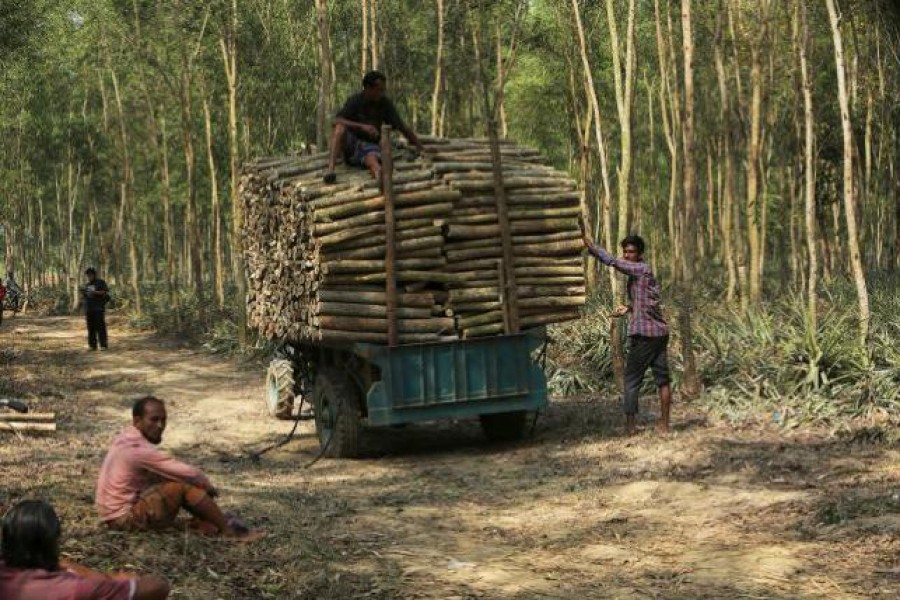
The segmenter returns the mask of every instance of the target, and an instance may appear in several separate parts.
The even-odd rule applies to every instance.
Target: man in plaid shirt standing
[[[659,391],[660,403],[660,419],[657,430],[664,433],[669,431],[671,392],[667,355],[669,329],[660,309],[660,288],[650,267],[643,260],[645,242],[639,235],[629,235],[622,240],[623,258],[617,258],[593,242],[583,230],[583,239],[588,250],[604,264],[611,267],[628,276],[627,289],[631,305],[620,305],[612,313],[616,318],[630,313],[628,332],[630,343],[625,366],[623,407],[626,418],[626,433],[632,435],[635,431],[639,394],[644,374],[649,366],[652,371]]]

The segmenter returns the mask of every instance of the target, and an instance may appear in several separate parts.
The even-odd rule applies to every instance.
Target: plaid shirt
[[[632,262],[616,258],[599,246],[595,245],[589,249],[603,264],[613,267],[628,277],[627,289],[631,304],[628,332],[629,336],[663,337],[669,334],[668,326],[662,315],[660,304],[660,288],[649,266],[643,262]]]

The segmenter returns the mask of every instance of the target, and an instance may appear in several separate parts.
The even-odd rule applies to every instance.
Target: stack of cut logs
[[[240,182],[244,213],[244,251],[249,282],[248,321],[268,337],[301,342],[341,343],[358,341],[387,342],[386,248],[385,201],[378,184],[365,170],[340,167],[337,184],[322,184],[326,154],[261,159],[246,165]],[[503,256],[490,149],[487,140],[422,138],[427,152],[420,158],[403,149],[394,151],[393,181],[398,342],[409,343],[497,334],[506,331]],[[514,269],[520,328],[576,319],[585,300],[582,252],[578,219],[580,212],[579,193],[567,175],[544,165],[538,152],[502,141],[500,151]]]

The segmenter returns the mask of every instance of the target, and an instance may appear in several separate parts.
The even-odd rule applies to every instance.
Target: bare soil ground
[[[578,398],[554,400],[527,442],[504,446],[486,445],[475,422],[393,429],[370,435],[364,460],[323,460],[306,470],[318,447],[308,423],[293,441],[255,462],[246,456],[285,435],[292,423],[267,419],[262,401],[263,369],[176,346],[143,333],[126,332],[112,320],[110,353],[87,352],[82,318],[17,316],[4,321],[0,335],[0,395],[27,397],[35,410],[58,412],[59,432],[45,437],[0,437],[0,506],[30,496],[53,501],[64,521],[64,555],[100,569],[158,571],[172,580],[174,598],[499,598],[900,598],[900,450],[875,436],[833,437],[822,431],[784,432],[771,428],[739,430],[711,424],[681,405],[675,411],[676,432],[661,439],[652,432],[652,403],[647,398],[647,432],[629,440],[618,435],[620,420],[615,400]],[[130,398],[149,392],[168,399],[170,419],[162,447],[205,468],[224,495],[221,503],[270,533],[262,542],[247,546],[202,538],[182,532],[145,535],[114,533],[100,526],[92,505],[94,480],[107,443],[129,420]]]

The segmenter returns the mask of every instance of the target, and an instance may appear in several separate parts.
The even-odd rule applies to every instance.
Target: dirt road
[[[294,441],[254,463],[246,455],[285,435],[291,423],[270,421],[263,412],[261,369],[175,347],[144,333],[128,333],[113,322],[110,353],[87,352],[81,318],[19,316],[5,320],[0,331],[0,394],[29,398],[35,410],[57,411],[60,431],[48,437],[0,437],[0,506],[35,495],[52,500],[64,519],[64,554],[98,568],[154,570],[172,579],[175,598],[499,598],[896,598],[900,593],[900,451],[872,437],[834,438],[820,432],[739,431],[711,424],[677,406],[674,413],[677,432],[661,440],[650,431],[629,440],[617,436],[619,418],[614,401],[556,400],[527,443],[501,447],[485,445],[475,423],[388,430],[367,447],[367,458],[350,461],[324,460],[304,470],[318,448],[308,425]],[[107,442],[129,419],[130,397],[149,392],[169,400],[169,425],[162,447],[205,468],[222,491],[224,504],[270,532],[266,540],[246,547],[179,533],[143,536],[110,532],[99,526],[92,505],[94,480]]]

